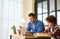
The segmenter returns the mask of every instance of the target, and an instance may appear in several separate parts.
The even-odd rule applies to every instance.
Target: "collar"
[[[37,19],[33,25],[35,25],[36,24],[38,20]],[[32,25],[32,22],[31,23]]]

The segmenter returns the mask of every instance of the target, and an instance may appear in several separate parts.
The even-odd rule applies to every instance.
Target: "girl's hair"
[[[51,15],[47,17],[46,20],[46,21],[54,23],[56,25],[57,24],[57,20],[55,16]]]

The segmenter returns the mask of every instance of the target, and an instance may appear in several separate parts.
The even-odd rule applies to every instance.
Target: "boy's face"
[[[35,23],[36,19],[36,17],[30,16],[29,19],[31,23]]]

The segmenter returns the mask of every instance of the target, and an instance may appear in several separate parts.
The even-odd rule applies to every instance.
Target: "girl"
[[[54,36],[54,39],[60,39],[60,30],[58,26],[56,26],[57,22],[56,16],[55,18],[52,14],[50,17],[49,15],[46,19],[47,23],[48,23],[48,27],[46,28],[44,32],[49,33],[50,33],[50,36],[51,34],[53,38]]]

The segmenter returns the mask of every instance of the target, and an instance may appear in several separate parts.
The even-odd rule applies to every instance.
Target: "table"
[[[22,36],[15,34],[10,34],[10,39],[12,39],[12,37],[15,37],[17,39],[51,39],[51,36],[47,34],[41,34],[34,36],[35,35],[29,36]]]
[[[51,39],[51,36],[47,34],[43,33],[42,34],[36,35],[29,36],[25,36],[25,39]]]

